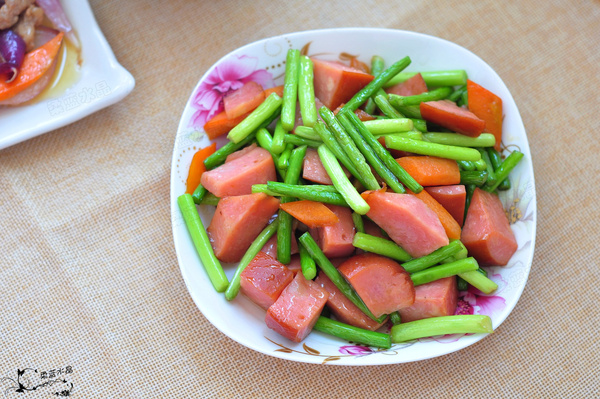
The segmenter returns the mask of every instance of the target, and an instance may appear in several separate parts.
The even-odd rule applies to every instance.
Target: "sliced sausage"
[[[207,230],[216,257],[223,262],[238,262],[247,250],[253,241],[268,223],[270,218],[276,213],[279,207],[279,200],[262,193],[249,194],[249,195],[226,197],[221,199],[218,204],[215,213]]]
[[[327,301],[329,294],[318,284],[313,281],[306,280],[302,273],[297,273],[295,277],[292,281],[283,291],[273,305],[268,308],[265,320],[267,326],[281,335],[290,340],[296,342],[302,341],[311,331]]]
[[[334,212],[339,219],[338,223],[328,226],[310,229],[310,232],[314,239],[318,242],[320,247],[326,256],[330,258],[350,256],[354,251],[353,241],[355,233],[354,223],[352,219],[352,212],[350,208],[327,204],[325,205]]]
[[[386,322],[378,323],[373,320],[364,313],[346,297],[324,273],[320,272],[315,281],[317,283],[321,285],[329,294],[327,305],[335,317],[342,322],[357,327],[367,329],[373,331],[381,327]]]
[[[265,100],[265,95],[261,85],[252,81],[248,81],[243,86],[236,90],[226,94],[223,99],[223,103],[227,118],[232,119],[252,111],[260,105]]]
[[[473,137],[479,136],[483,131],[485,127],[485,122],[470,111],[464,108],[458,106],[453,102],[449,100],[440,100],[438,101],[421,102],[420,106],[421,116],[425,120],[447,128],[458,133]]]
[[[402,96],[410,96],[419,94],[427,92],[428,90],[427,86],[420,72],[413,76],[405,81],[397,84],[386,89],[385,91],[390,94],[394,94]]]
[[[337,108],[341,103],[345,103],[353,97],[353,95],[373,80],[373,76],[360,70],[345,65],[337,62],[320,60],[312,57],[314,69],[314,80],[315,96],[321,100],[321,102],[331,110]]]
[[[274,163],[271,154],[265,149],[258,147],[240,157],[202,174],[201,183],[208,191],[219,197],[242,195],[250,194],[252,192],[251,188],[253,184],[266,184],[267,181],[276,181],[276,173]]]
[[[241,274],[240,287],[240,291],[251,300],[266,310],[274,303],[287,285],[290,284],[294,277],[294,273],[274,258],[261,251],[256,256],[246,267]]]
[[[368,308],[376,317],[391,313],[413,304],[415,299],[415,290],[410,276],[400,264],[384,256],[368,253],[354,256],[339,266],[338,270],[352,286]]]
[[[465,185],[450,185],[448,186],[438,186],[424,187],[426,191],[448,211],[461,227],[464,221],[464,215],[466,195]]]
[[[433,317],[454,315],[456,309],[458,298],[458,291],[455,275],[415,287],[415,300],[413,305],[399,310],[402,322],[408,322]]]
[[[402,194],[378,191],[367,191],[361,194],[370,207],[369,211],[366,215],[384,230],[390,238],[405,250],[414,258],[426,255],[443,246],[447,245],[449,241],[445,231],[437,215],[421,200],[409,194]]]
[[[461,240],[472,256],[482,265],[497,265],[502,266],[506,265],[519,246],[511,229],[508,220],[501,202],[497,195],[476,188],[471,199],[462,233]]]

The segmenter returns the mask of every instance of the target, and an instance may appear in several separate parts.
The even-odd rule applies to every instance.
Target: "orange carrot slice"
[[[467,80],[468,107],[471,112],[481,119],[485,121],[485,130],[495,135],[496,141],[495,146],[496,150],[500,150],[500,146],[502,135],[502,128],[503,116],[502,99],[493,93],[474,82]]]
[[[460,171],[457,163],[453,160],[442,158],[427,156],[406,156],[395,160],[422,186],[453,185],[460,183]]]
[[[12,98],[35,83],[52,67],[61,46],[64,34],[61,32],[41,47],[26,54],[23,60],[21,67],[17,76],[12,82],[8,83],[0,80],[0,102]]]
[[[283,97],[283,90],[284,86],[282,85],[267,89],[264,91],[265,97],[266,99],[271,93],[275,92],[278,96]]]
[[[204,130],[209,138],[209,139],[213,140],[218,137],[228,133],[229,131],[247,117],[249,113],[244,114],[238,117],[231,119],[228,118],[224,110],[216,115],[204,124]]]
[[[201,176],[206,170],[204,163],[205,159],[216,151],[216,143],[212,143],[212,144],[208,146],[201,149],[194,154],[190,167],[187,180],[186,189],[186,193],[191,194],[194,192],[200,183]]]
[[[436,200],[425,190],[424,190],[417,194],[409,190],[408,189],[408,193],[422,200],[438,217],[449,239],[460,239],[461,235],[461,229],[458,223],[444,207]]]
[[[297,201],[280,204],[280,208],[310,228],[327,226],[335,224],[339,222],[338,216],[326,206],[322,203],[308,200],[300,200],[302,201]]]

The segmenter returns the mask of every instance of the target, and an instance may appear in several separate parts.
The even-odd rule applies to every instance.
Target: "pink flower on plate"
[[[362,356],[367,355],[374,353],[374,351],[368,347],[364,346],[358,346],[347,345],[339,348],[339,352],[343,354],[352,355]]]
[[[274,86],[272,74],[263,69],[257,69],[258,58],[243,55],[241,56],[233,56],[216,65],[199,87],[193,97],[191,105],[197,110],[192,117],[190,122],[190,126],[196,128],[202,128],[206,122],[216,114],[223,111],[223,98],[228,92],[236,90],[243,86],[246,82],[253,81],[260,84],[265,89],[270,88]]]
[[[487,295],[469,285],[469,289],[461,294],[464,294],[458,299],[457,308],[454,314],[474,314],[487,315],[491,317],[494,312],[501,311],[506,306],[506,302],[504,298],[498,295]],[[500,274],[493,274],[490,278],[499,285],[495,294],[499,293],[505,288],[506,283],[502,278]]]

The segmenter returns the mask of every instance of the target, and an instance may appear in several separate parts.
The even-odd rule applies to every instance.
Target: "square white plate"
[[[121,100],[134,89],[135,81],[132,75],[119,64],[97,23],[87,0],[62,0],[63,7],[80,41],[82,61],[79,80],[58,97],[45,99],[28,105],[9,107],[0,107],[0,149],[2,149],[72,123]]]

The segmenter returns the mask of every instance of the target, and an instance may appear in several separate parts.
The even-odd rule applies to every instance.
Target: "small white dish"
[[[58,97],[45,99],[21,106],[7,107],[0,107],[0,149],[2,149],[72,123],[121,100],[134,89],[135,81],[132,75],[119,64],[95,20],[92,10],[87,0],[62,0],[63,7],[80,41],[82,61],[79,80]]]
[[[171,208],[174,242],[182,275],[192,298],[205,317],[224,334],[243,345],[265,354],[299,362],[347,365],[377,365],[409,362],[436,357],[462,349],[481,340],[486,334],[464,334],[430,338],[395,345],[389,350],[381,351],[357,345],[314,331],[300,344],[286,340],[264,324],[265,312],[241,294],[232,302],[228,302],[222,294],[216,292],[209,281],[191,241],[177,205],[177,197],[185,192],[185,182],[192,156],[199,149],[211,143],[202,130],[203,122],[211,110],[216,111],[219,95],[214,89],[218,83],[221,89],[246,79],[255,80],[266,86],[283,84],[284,60],[288,48],[297,48],[323,59],[336,60],[351,55],[366,63],[375,55],[383,56],[387,66],[408,54],[413,61],[406,71],[415,71],[465,69],[471,79],[500,96],[503,101],[505,118],[503,144],[509,150],[518,148],[525,156],[511,175],[512,189],[500,193],[518,243],[518,249],[506,267],[487,267],[490,276],[499,286],[498,290],[489,296],[474,292],[461,292],[459,302],[464,313],[486,314],[491,317],[494,329],[498,328],[514,308],[526,284],[533,257],[536,225],[536,198],[532,162],[526,134],[518,109],[508,89],[493,69],[477,56],[464,48],[442,39],[418,33],[395,30],[364,28],[343,28],[291,33],[258,41],[242,47],[225,56],[209,69],[194,89],[183,112],[174,145],[171,176]],[[205,207],[200,207],[199,212],[206,227],[209,223],[213,212]],[[228,278],[232,277],[236,265],[224,265]]]

